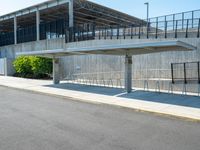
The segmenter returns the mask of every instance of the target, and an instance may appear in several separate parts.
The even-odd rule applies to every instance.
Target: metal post
[[[189,23],[189,19],[187,19],[187,22],[186,33],[185,37],[188,38],[188,29]]]
[[[175,14],[173,14],[173,30],[174,32],[175,24]]]
[[[176,24],[175,33],[175,38],[177,38],[177,32],[178,20],[176,20]]]
[[[200,62],[198,62],[198,82],[200,85]]]
[[[40,39],[40,13],[39,9],[37,9],[36,14],[36,29],[37,41],[41,40]]]
[[[167,27],[168,23],[169,22],[165,21],[165,38],[167,38]]]
[[[148,30],[149,22],[149,2],[147,2],[143,4],[147,5],[147,28]]]
[[[184,13],[182,13],[182,31],[184,28]]]
[[[117,26],[117,39],[119,39],[119,26]]]
[[[172,84],[176,83],[174,81],[174,73],[173,68],[173,64],[171,64],[171,70],[172,80]]]
[[[14,19],[14,44],[17,44],[17,18],[15,14]]]
[[[69,27],[73,27],[74,25],[74,14],[73,5],[74,1],[73,0],[69,0]]]
[[[59,84],[60,82],[60,67],[59,58],[55,58],[54,56],[53,61],[53,84]]]
[[[199,18],[198,27],[197,38],[199,38],[200,36],[200,20]]]
[[[186,63],[184,63],[184,83],[187,84],[186,69]]]
[[[126,55],[125,58],[125,88],[128,94],[129,93],[132,91],[132,56],[128,55]]]
[[[158,18],[157,16],[156,23],[156,40],[158,37]]]
[[[194,28],[194,11],[192,11],[192,28]]]
[[[133,24],[131,27],[131,39],[133,39]]]

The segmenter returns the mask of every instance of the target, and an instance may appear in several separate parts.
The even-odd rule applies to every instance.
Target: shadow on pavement
[[[197,108],[200,108],[200,97],[191,96],[183,95],[170,94],[166,93],[149,92],[140,90],[134,91],[133,92],[128,94],[126,93],[125,93],[124,89],[114,88],[103,87],[97,86],[92,86],[79,84],[67,83],[62,83],[58,85],[46,85],[46,86],[54,88],[70,90],[82,92],[86,92],[96,94],[100,94],[109,96],[113,96],[131,99],[134,101],[135,100],[139,100],[152,102],[156,102],[160,103],[167,104],[182,106]]]

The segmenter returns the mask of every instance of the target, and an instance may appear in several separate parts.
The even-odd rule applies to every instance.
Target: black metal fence
[[[161,38],[199,38],[200,34],[200,18],[196,19],[176,20],[157,21],[155,22],[148,22],[148,26],[147,24],[141,24],[137,26],[133,25],[122,26],[118,25],[99,27],[94,25],[87,27],[89,28],[76,27],[72,28],[68,28],[66,32],[66,42],[73,42],[96,39],[131,39],[135,38],[140,39],[156,38],[154,39]]]
[[[200,85],[200,62],[188,62],[184,63],[172,63],[171,66],[172,78],[172,82],[173,84],[184,83],[184,84],[191,83],[199,83]]]
[[[161,38],[188,38],[193,37],[200,38],[200,10],[196,10],[192,11],[175,14],[170,15],[151,18],[147,21],[147,20],[143,22],[143,24],[136,25],[132,24],[124,26],[120,25],[102,26],[95,26],[95,24],[79,25],[75,27],[71,28],[67,28],[68,24],[66,19],[61,19],[50,22],[41,22],[40,27],[40,40],[56,38],[65,37],[67,42],[72,42],[99,39],[131,39],[138,38],[136,39]],[[36,40],[36,26],[28,26],[26,27],[22,27],[17,30],[18,43],[28,42]],[[6,33],[0,33],[0,46],[14,44],[14,32],[8,32]]]

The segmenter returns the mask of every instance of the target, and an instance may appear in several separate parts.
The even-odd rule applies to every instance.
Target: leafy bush
[[[18,76],[22,77],[35,78],[43,78],[50,77],[50,75],[52,72],[52,60],[47,58],[38,57],[34,56],[20,56],[22,57],[18,57],[14,62],[13,65],[16,71],[17,75]]]

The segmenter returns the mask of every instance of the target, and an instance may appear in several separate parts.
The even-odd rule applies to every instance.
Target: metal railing
[[[69,28],[66,32],[66,43],[71,42],[75,42],[88,40],[115,39],[145,39],[152,38],[150,39],[165,38],[199,38],[200,34],[200,19],[198,18],[199,19],[195,19],[173,20],[160,21],[152,22],[148,22],[148,28],[146,24],[142,24],[138,26],[131,25],[123,26],[112,26],[98,27],[94,25],[89,27],[86,29],[79,27]]]
[[[199,83],[200,85],[200,62],[187,62],[183,63],[172,63],[171,66],[172,82],[173,84],[180,83],[185,83],[183,84],[192,83]]]

